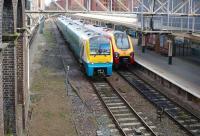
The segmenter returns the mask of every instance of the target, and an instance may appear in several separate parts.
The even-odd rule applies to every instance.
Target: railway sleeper
[[[110,102],[106,102],[107,104],[105,105],[110,106],[114,106],[118,105],[119,106],[120,105],[124,105],[124,103],[116,103]]]
[[[110,100],[108,99],[104,101],[107,103],[113,103],[117,102],[118,103],[123,102],[119,99],[114,99]]]
[[[134,122],[126,123],[128,122],[124,123],[120,123],[120,126],[123,127],[136,127],[136,128],[141,126],[142,124],[141,123],[137,121],[138,122]]]
[[[120,110],[116,109],[112,109],[111,111],[113,114],[126,113],[130,113],[130,110],[126,109],[118,109]]]
[[[120,118],[116,119],[120,122],[131,121],[136,121],[137,119],[133,117],[132,118],[130,117],[127,118],[127,117],[123,118]]]
[[[108,100],[109,99],[119,99],[119,98],[115,96],[113,97],[111,97],[105,96],[101,98],[106,99]]]
[[[127,117],[131,117],[132,115],[132,113],[116,113],[118,114],[114,114],[114,116],[119,117],[125,117],[123,116]]]
[[[121,106],[115,105],[117,106],[108,106],[109,109],[126,109],[128,107],[126,106]]]
[[[199,129],[195,129],[193,130],[189,130],[192,132],[196,134],[196,135],[200,134],[200,130]]]

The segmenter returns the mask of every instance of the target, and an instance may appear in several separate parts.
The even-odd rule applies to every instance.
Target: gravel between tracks
[[[157,128],[157,132],[160,132],[160,135],[165,136],[186,136],[187,134],[182,130],[171,120],[166,116],[164,115],[161,122],[157,117],[157,111],[154,106],[144,98],[133,88],[125,81],[124,82],[123,78],[116,73],[114,72],[112,77],[107,78],[110,82],[124,97],[131,105],[137,112],[142,112],[143,117],[148,117],[148,119],[150,119]]]

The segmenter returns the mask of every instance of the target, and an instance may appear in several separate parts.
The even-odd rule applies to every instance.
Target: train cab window
[[[128,36],[124,33],[116,33],[115,36],[115,40],[116,44],[119,49],[129,49],[130,48],[129,39],[128,41]]]
[[[96,36],[98,37],[94,37],[90,38],[90,55],[110,55],[110,49],[111,47],[109,38],[108,38],[101,36]]]

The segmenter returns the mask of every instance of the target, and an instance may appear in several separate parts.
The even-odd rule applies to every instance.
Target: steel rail
[[[154,136],[158,136],[157,135],[153,130],[140,116],[131,106],[115,88],[111,85],[107,79],[101,79],[104,81],[99,82],[99,84],[103,84],[107,86],[107,87],[104,88],[110,88],[110,90],[106,90],[106,91],[110,91],[112,95],[111,94],[111,98],[113,96],[117,97],[115,96],[119,97],[115,99],[119,99],[123,104],[122,105],[126,106],[126,108],[129,112],[130,110],[131,115],[132,117],[132,115],[137,118],[137,122],[138,120],[140,124],[141,123],[143,127],[145,127],[147,132]],[[125,132],[120,124],[120,123],[113,113],[111,109],[109,108],[108,103],[106,103],[102,95],[101,94],[102,92],[100,91],[104,89],[100,88],[102,89],[98,89],[98,82],[90,81],[94,89],[97,93],[97,94],[107,110],[113,119],[115,124],[122,134],[122,135],[126,136],[127,135],[126,132]],[[132,131],[134,132],[133,129]],[[120,113],[120,110],[119,111]]]
[[[195,136],[200,135],[200,119],[192,113],[190,112],[182,106],[178,104],[159,91],[155,88],[153,87],[141,78],[132,72],[128,71],[117,71],[120,76],[124,79],[133,87],[142,95],[148,100],[155,106],[160,109],[164,109],[163,113],[164,112],[167,115],[182,128],[189,134]]]

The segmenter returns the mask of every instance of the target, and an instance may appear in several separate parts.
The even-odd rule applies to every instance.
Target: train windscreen
[[[110,49],[111,47],[109,38],[103,37],[104,36],[100,36],[96,37],[90,38],[90,55],[110,55]]]
[[[129,39],[128,41],[128,36],[124,33],[117,33],[113,36],[115,36],[115,43],[116,41],[117,48],[122,49],[129,49],[130,48]]]

